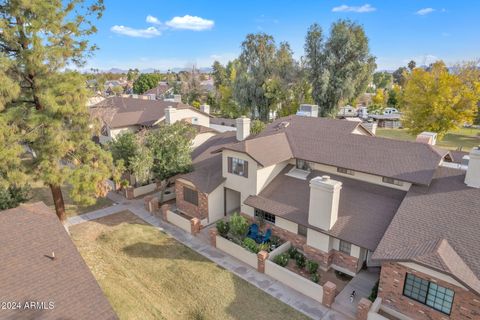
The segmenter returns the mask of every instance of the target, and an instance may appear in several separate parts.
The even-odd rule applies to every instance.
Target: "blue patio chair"
[[[249,231],[248,229],[247,237],[252,238],[250,239],[256,240],[258,237],[258,231],[259,229],[257,224],[253,224],[249,226]]]
[[[257,243],[265,243],[269,241],[272,233],[271,229],[267,229],[267,230],[263,236],[260,235],[257,239],[256,238]]]

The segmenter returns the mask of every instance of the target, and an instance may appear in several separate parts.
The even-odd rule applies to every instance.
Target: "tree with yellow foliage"
[[[462,74],[465,74],[470,66],[466,65],[455,73],[450,73],[442,61],[438,61],[431,66],[428,71],[420,68],[416,68],[407,76],[402,96],[401,95],[400,104],[403,114],[402,124],[411,133],[416,135],[424,131],[430,131],[438,133],[440,138],[450,131],[455,129],[464,124],[472,122],[477,112],[477,104],[480,98],[480,84],[479,79],[466,81]]]

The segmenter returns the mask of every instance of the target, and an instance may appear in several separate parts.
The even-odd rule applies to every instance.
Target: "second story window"
[[[229,157],[227,158],[228,162],[228,172],[237,175],[247,178],[248,178],[248,161],[241,159],[233,157]]]
[[[354,171],[346,168],[338,167],[337,168],[337,172],[350,175],[354,175],[355,173]]]
[[[399,180],[392,178],[387,177],[383,177],[382,180],[384,183],[393,184],[399,186],[403,186],[403,182]]]

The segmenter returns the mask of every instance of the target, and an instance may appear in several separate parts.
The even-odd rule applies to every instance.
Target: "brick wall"
[[[332,263],[338,266],[346,269],[354,273],[356,273],[359,268],[357,258],[350,256],[336,250],[330,250],[328,253],[310,246],[306,245],[306,237],[296,234],[269,223],[265,223],[264,229],[267,228],[272,228],[272,234],[292,243],[293,246],[303,251],[308,259],[318,262],[322,269],[329,269]],[[253,217],[242,213],[242,214],[250,223],[255,222]]]
[[[379,295],[382,299],[383,304],[414,319],[423,320],[445,320],[449,319],[462,320],[467,320],[480,319],[480,296],[474,293],[431,276],[406,267],[397,263],[383,263],[381,272],[379,288]],[[436,310],[403,295],[403,288],[407,272],[427,280],[436,282],[437,284],[450,289],[455,292],[453,304],[450,316],[444,314]]]
[[[208,217],[208,194],[203,193],[199,191],[196,187],[193,187],[178,180],[176,180],[175,183],[176,201],[176,205],[178,209],[183,213],[193,218],[199,218],[200,220],[204,219]],[[185,187],[198,191],[198,207],[184,200],[183,189]]]

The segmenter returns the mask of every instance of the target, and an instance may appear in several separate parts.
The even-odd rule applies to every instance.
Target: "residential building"
[[[155,99],[160,100],[162,100],[169,95],[173,93],[173,87],[169,86],[167,82],[162,81],[162,82],[157,83],[159,84],[154,88],[150,89],[143,93],[145,95],[154,95]]]
[[[3,304],[0,310],[0,318],[5,319],[90,319],[94,320],[109,319],[117,319],[116,315],[102,291],[55,213],[42,202],[31,204],[24,204],[16,208],[0,212],[0,259],[1,263],[0,274],[0,300]]]
[[[203,112],[188,105],[176,102],[142,99],[131,97],[110,97],[91,107],[90,111],[92,118],[98,119],[101,123],[101,134],[99,138],[101,144],[114,138],[118,135],[125,132],[136,132],[140,129],[154,127],[162,123],[173,123],[177,121],[186,121],[192,124],[207,127],[209,127],[211,117],[209,113]]]
[[[458,161],[459,156],[425,143],[393,140],[377,137],[359,122],[297,116],[290,116],[273,121],[261,134],[249,137],[249,118],[236,119],[237,132],[224,132],[208,140],[193,153],[194,171],[176,179],[177,208],[188,216],[200,218],[203,224],[209,224],[236,210],[251,220],[262,218],[275,234],[289,241],[311,259],[317,260],[323,270],[331,268],[354,276],[364,266],[382,266],[379,294],[386,308],[403,319],[473,319],[479,316],[480,254],[478,232],[480,228],[480,218],[477,213],[480,204],[480,149],[471,152],[467,171],[448,167]]]

